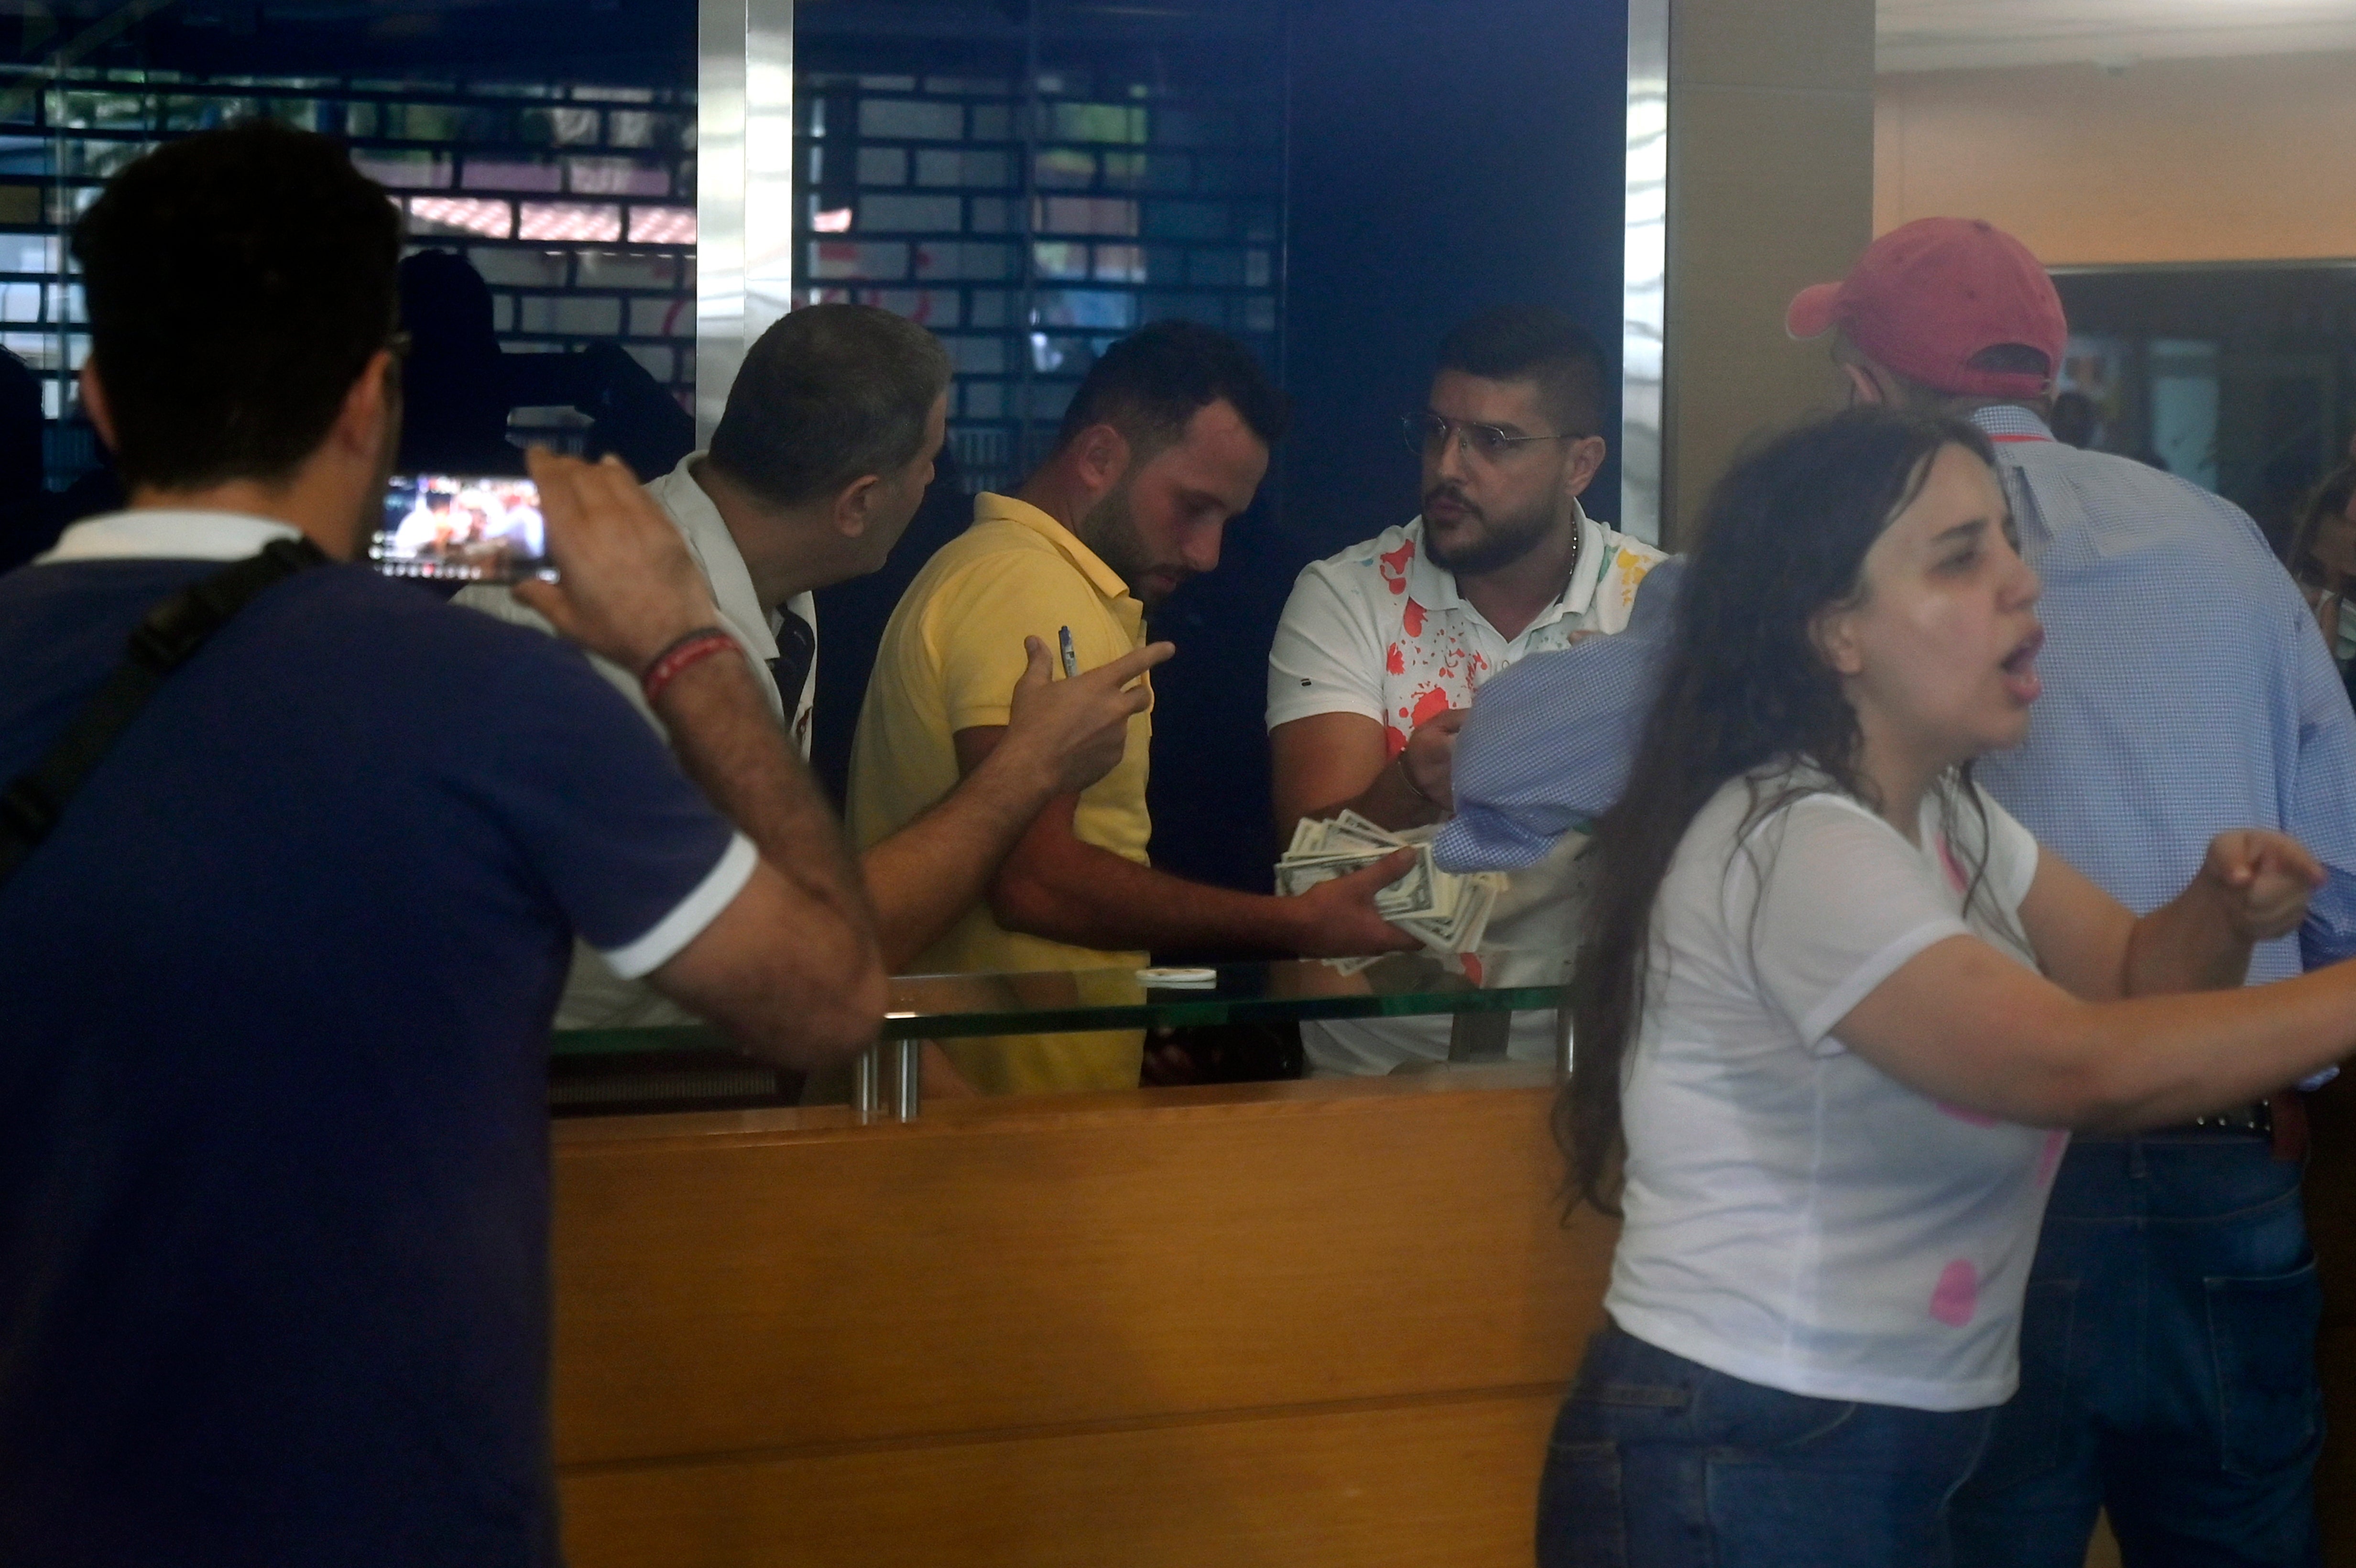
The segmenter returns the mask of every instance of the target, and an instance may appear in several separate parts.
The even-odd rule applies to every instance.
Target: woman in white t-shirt
[[[1718,489],[1682,591],[1679,635],[1622,801],[1598,827],[1601,860],[1571,999],[1578,1064],[1557,1116],[1580,1197],[1625,1217],[1600,1333],[1557,1426],[1541,1500],[1538,1560],[1550,1568],[1933,1568],[1949,1561],[1944,1510],[2014,1384],[2020,1305],[2049,1182],[2072,1127],[2160,1126],[2258,1097],[2356,1049],[2356,966],[2242,991],[2252,943],[2294,929],[2322,871],[2292,839],[2257,830],[2223,834],[2184,893],[2140,921],[2050,853],[1969,779],[1976,755],[2020,742],[2037,694],[2038,581],[2016,552],[1986,436],[1965,422],[1863,409],[1788,434],[1737,464]]]

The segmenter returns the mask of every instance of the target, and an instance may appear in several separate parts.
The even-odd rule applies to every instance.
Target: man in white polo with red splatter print
[[[1453,741],[1474,692],[1487,677],[1526,656],[1625,627],[1638,584],[1662,553],[1589,518],[1579,502],[1601,464],[1602,357],[1592,338],[1555,310],[1511,305],[1484,312],[1458,325],[1442,343],[1426,408],[1405,416],[1406,440],[1421,459],[1421,515],[1302,571],[1287,605],[1270,654],[1268,702],[1277,827],[1285,839],[1301,818],[1331,816],[1346,807],[1394,830],[1437,823],[1450,813]],[[1493,983],[1555,984],[1569,956],[1579,852],[1584,843],[1574,836],[1545,862],[1517,874],[1492,920],[1485,943]],[[1321,1074],[1375,1073],[1449,1056],[1450,1021],[1443,1018],[1303,1025],[1311,1070]],[[1552,1015],[1525,1014],[1515,1016],[1507,1051],[1515,1060],[1552,1060]]]

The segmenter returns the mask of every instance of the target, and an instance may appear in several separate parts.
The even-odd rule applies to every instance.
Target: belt
[[[2258,1102],[2202,1115],[2182,1125],[2156,1130],[2161,1134],[2206,1133],[2251,1136],[2270,1139],[2276,1158],[2293,1162],[2305,1157],[2308,1142],[2308,1118],[2302,1098],[2294,1089]]]
[[[2187,1123],[2158,1130],[2169,1133],[2199,1132],[2235,1133],[2271,1136],[2275,1119],[2270,1103],[2263,1101],[2196,1117]]]

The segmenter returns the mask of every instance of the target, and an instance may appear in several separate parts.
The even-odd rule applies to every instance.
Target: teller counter
[[[1373,1568],[1526,1562],[1545,1437],[1563,1387],[1600,1317],[1612,1228],[1585,1211],[1565,1223],[1547,1122],[1555,1070],[1469,1060],[1418,1075],[937,1101],[906,1119],[888,1081],[860,1105],[562,1117],[554,1130],[555,1436],[571,1561],[579,1568],[672,1564],[1237,1565]],[[1487,1011],[1553,1001],[1403,967],[1344,977],[1321,965],[1224,969],[1205,993],[1125,995],[1109,979],[1068,988],[1069,1010],[1033,977],[998,989],[1024,1006],[1022,1029],[1286,1017]],[[1010,1028],[995,1001],[901,983],[894,1032],[911,1040]],[[648,1050],[609,1036],[559,1046],[581,1054]]]

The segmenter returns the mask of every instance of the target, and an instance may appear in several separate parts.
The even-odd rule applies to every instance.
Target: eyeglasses
[[[1408,452],[1422,457],[1439,457],[1451,438],[1459,441],[1467,453],[1492,464],[1509,456],[1517,447],[1533,443],[1585,439],[1579,433],[1515,435],[1495,425],[1453,421],[1429,411],[1408,413],[1401,417],[1402,438]]]

